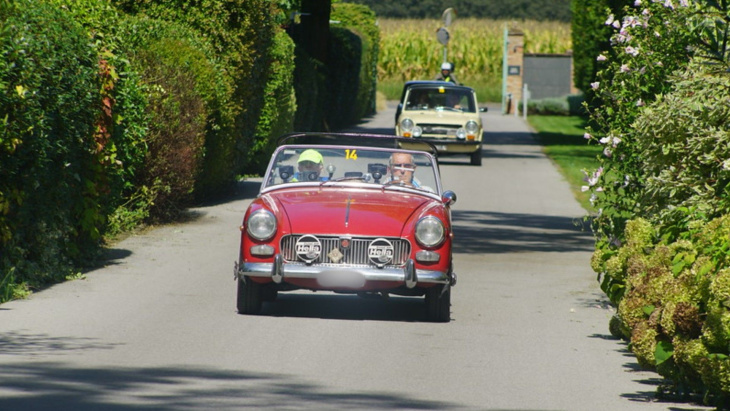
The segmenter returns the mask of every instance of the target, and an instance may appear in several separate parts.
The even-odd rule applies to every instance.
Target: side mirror
[[[456,194],[452,191],[451,190],[447,190],[443,192],[442,197],[442,201],[446,206],[450,206],[454,204],[456,202],[457,198]]]
[[[479,110],[479,112],[485,113],[488,112],[488,108],[486,107],[480,107]]]

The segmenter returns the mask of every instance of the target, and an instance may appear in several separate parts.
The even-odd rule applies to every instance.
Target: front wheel
[[[448,284],[442,286],[434,286],[426,290],[425,299],[427,310],[427,316],[429,321],[436,322],[450,322],[450,302],[451,288]]]
[[[260,284],[256,283],[246,276],[239,276],[238,280],[237,295],[237,310],[239,314],[258,314],[261,312],[262,304],[262,293]]]

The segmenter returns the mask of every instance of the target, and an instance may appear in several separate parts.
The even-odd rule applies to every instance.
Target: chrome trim
[[[415,269],[415,265],[412,259],[409,259],[406,264],[404,272],[405,272],[405,279],[406,287],[410,289],[414,288],[418,284],[418,279],[417,274]]]
[[[275,269],[275,264],[269,263],[244,263],[238,270],[238,276],[246,276],[272,278],[272,273],[277,272],[283,282],[285,278],[312,279],[317,279],[323,274],[327,276],[338,273],[346,272],[350,275],[358,275],[363,277],[365,281],[375,281],[408,282],[407,272],[405,268],[385,268],[381,269],[366,267],[336,267],[316,265],[308,265],[301,263],[284,263],[279,269]],[[411,279],[417,283],[413,283],[414,288],[419,283],[440,284],[449,284],[452,280],[447,273],[433,270],[414,269]]]
[[[407,239],[398,237],[354,237],[350,238],[350,246],[346,249],[340,248],[340,241],[341,237],[337,235],[319,235],[313,236],[319,240],[322,248],[319,257],[308,263],[311,264],[332,267],[351,267],[355,266],[365,268],[374,266],[369,257],[369,248],[371,243],[376,240],[384,238],[393,244],[394,249],[393,260],[384,266],[384,268],[395,268],[402,267],[406,262],[409,257],[411,250],[411,244]],[[282,257],[285,263],[297,263],[302,261],[297,257],[295,246],[299,238],[304,237],[304,235],[293,234],[283,236],[280,241],[280,248]],[[336,248],[340,249],[344,256],[338,263],[334,263],[327,258],[331,250]]]
[[[281,255],[277,254],[274,258],[273,264],[269,264],[270,266],[270,275],[273,281],[278,284],[282,283],[283,277],[283,272],[282,268],[283,264],[283,260]],[[244,262],[244,267],[246,265]]]

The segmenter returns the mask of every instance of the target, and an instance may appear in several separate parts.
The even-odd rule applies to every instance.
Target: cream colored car
[[[460,154],[470,155],[471,165],[481,165],[482,159],[481,148],[482,144],[483,126],[480,113],[485,112],[486,108],[479,108],[475,92],[472,88],[441,81],[412,81],[406,83],[396,115],[395,134],[399,136],[417,139],[433,144],[441,155]],[[407,143],[403,148],[408,148]]]

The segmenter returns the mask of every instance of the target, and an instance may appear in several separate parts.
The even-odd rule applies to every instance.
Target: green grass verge
[[[602,147],[595,145],[589,145],[583,136],[587,125],[587,119],[575,116],[535,116],[528,116],[528,122],[537,132],[538,141],[543,147],[546,154],[557,166],[560,172],[570,184],[572,192],[583,208],[590,212],[595,211],[590,202],[590,193],[581,191],[581,186],[585,185],[583,169],[591,174],[599,165],[597,157],[602,153]]]

